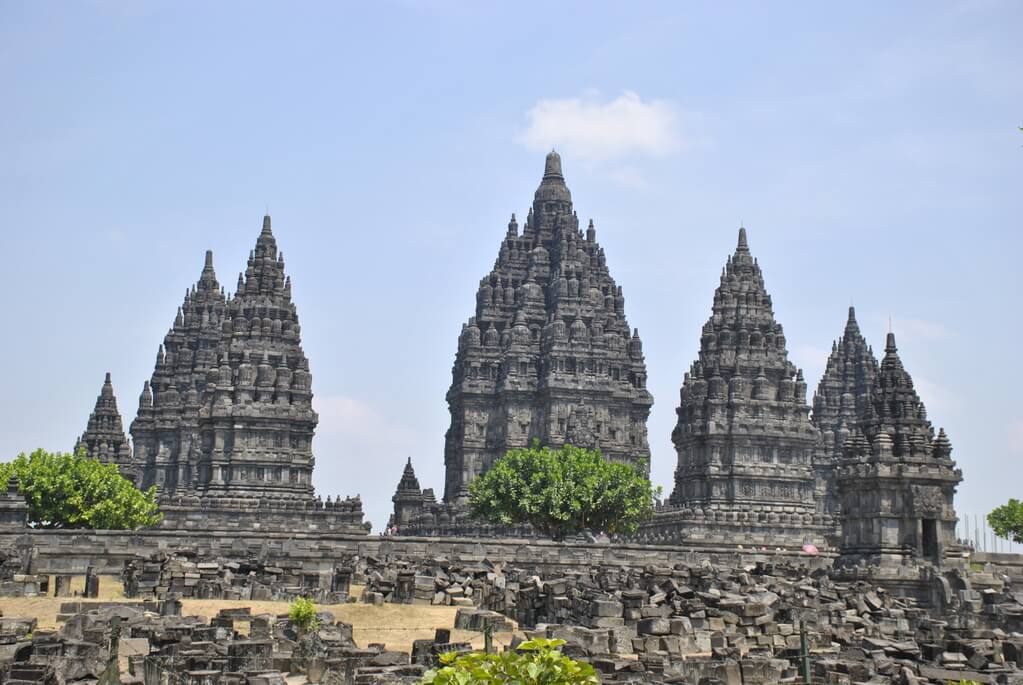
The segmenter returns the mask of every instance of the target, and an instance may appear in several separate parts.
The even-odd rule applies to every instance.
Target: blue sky
[[[935,424],[945,426],[966,479],[957,501],[960,513],[979,514],[1023,491],[1023,372],[1018,361],[1023,145],[1022,4],[977,2],[826,5],[815,3],[304,3],[298,6],[245,3],[0,2],[0,204],[7,285],[0,446],[4,458],[32,448],[69,449],[83,428],[106,371],[111,371],[126,425],[185,289],[199,277],[206,248],[213,249],[218,277],[231,290],[268,207],[293,280],[320,416],[315,483],[322,495],[361,493],[375,526],[384,524],[405,457],[411,456],[422,484],[442,490],[445,393],[461,324],[472,313],[478,280],[489,271],[511,212],[526,213],[549,147],[558,147],[580,219],[594,218],[613,275],[624,288],[627,317],[643,334],[654,407],[649,424],[655,481],[669,490],[675,459],[670,437],[683,372],[694,358],[721,267],[744,221],[796,362],[814,387],[853,302],[866,336],[879,351],[891,316],[901,352]]]

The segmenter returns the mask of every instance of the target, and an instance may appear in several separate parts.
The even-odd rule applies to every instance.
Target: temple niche
[[[889,332],[884,356],[873,384],[870,401],[862,418],[844,443],[842,457],[835,470],[842,515],[839,566],[865,564],[886,567],[921,561],[938,564],[959,549],[954,532],[957,520],[953,499],[962,474],[951,457],[951,443],[942,428],[935,437],[925,407],[899,357],[894,334]]]
[[[512,214],[493,269],[479,282],[474,315],[462,326],[447,399],[452,421],[445,437],[444,459],[445,467],[444,501],[448,506],[424,504],[421,530],[453,530],[461,520],[472,530],[464,509],[470,483],[510,449],[527,447],[535,440],[554,447],[569,444],[600,450],[607,459],[635,464],[648,474],[650,454],[646,425],[653,399],[646,388],[646,368],[640,334],[627,323],[623,290],[610,275],[605,252],[597,241],[593,221],[582,230],[563,174],[561,157],[555,151],[547,155],[543,177],[522,228]],[[417,520],[405,506],[395,520]],[[407,500],[411,493],[395,493]]]

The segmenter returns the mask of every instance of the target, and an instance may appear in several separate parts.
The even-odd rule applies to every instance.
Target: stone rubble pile
[[[130,597],[164,599],[173,597],[185,598],[265,601],[289,601],[297,597],[307,597],[322,603],[342,603],[347,600],[349,576],[343,576],[343,569],[335,572],[334,577],[325,579],[319,574],[303,573],[301,562],[282,560],[273,565],[254,560],[198,560],[180,555],[161,554],[150,557],[140,557],[126,562],[123,577],[125,596]]]
[[[172,600],[146,604],[158,611],[147,611],[141,606],[109,606],[73,615],[60,630],[38,630],[34,619],[0,619],[0,682],[10,685],[93,685],[117,668],[113,682],[158,685],[169,683],[253,685],[281,685],[303,675],[306,682],[339,685],[343,683],[418,682],[436,654],[451,650],[468,651],[468,644],[451,644],[446,634],[444,644],[421,640],[416,662],[405,652],[387,651],[381,644],[358,648],[352,640],[352,625],[335,621],[330,613],[319,613],[320,625],[314,632],[302,633],[284,616],[251,613],[250,607],[223,609],[213,618],[180,615],[181,602]],[[119,671],[117,656],[127,661],[127,670]]]
[[[697,682],[706,677],[732,682],[778,682],[796,677],[805,650],[816,678],[829,682],[946,682],[951,676],[981,682],[1023,682],[1023,596],[989,574],[971,574],[975,588],[957,571],[932,579],[939,608],[925,608],[918,599],[898,597],[864,580],[834,580],[824,569],[813,571],[791,564],[752,563],[740,566],[716,566],[708,561],[696,566],[629,568],[597,567],[585,572],[549,575],[535,569],[511,568],[485,561],[465,563],[436,558],[417,562],[361,560],[355,576],[365,580],[364,602],[476,606],[482,615],[495,612],[515,620],[528,634],[566,639],[568,652],[590,661],[610,680]],[[481,630],[485,620],[461,608],[455,626]]]
[[[483,593],[503,592],[504,577],[500,564],[496,565],[486,561],[478,564],[449,564],[446,559],[440,558],[423,562],[383,562],[372,557],[360,561],[356,567],[353,582],[365,584],[362,602],[377,604],[388,603],[473,607],[487,601],[483,597]]]
[[[28,573],[28,566],[22,554],[13,549],[0,549],[0,597],[33,597],[47,594],[49,589],[49,576]]]

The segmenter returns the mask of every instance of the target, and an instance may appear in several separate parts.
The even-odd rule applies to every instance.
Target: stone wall
[[[705,559],[723,563],[743,563],[799,557],[817,565],[830,565],[830,554],[808,557],[792,547],[768,551],[740,550],[734,545],[661,546],[630,544],[600,544],[512,539],[489,539],[375,536],[322,533],[287,533],[244,530],[196,530],[185,533],[160,529],[134,532],[37,530],[21,529],[0,529],[0,548],[35,547],[32,573],[82,574],[90,564],[98,573],[121,574],[125,561],[158,553],[186,553],[201,558],[250,558],[271,561],[286,559],[301,562],[308,573],[329,572],[339,560],[353,556],[397,557],[417,559],[439,556],[466,561],[486,559],[544,568],[567,570],[595,565],[621,566],[672,565],[678,563],[699,563]]]
[[[317,499],[280,499],[245,497],[218,497],[166,496],[160,499],[160,509],[165,515],[160,527],[164,529],[186,531],[235,530],[293,532],[291,531],[337,533],[353,535],[367,535],[372,524],[363,521],[362,501],[358,497],[324,501]]]

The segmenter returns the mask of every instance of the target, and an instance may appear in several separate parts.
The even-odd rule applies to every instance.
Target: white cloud
[[[601,101],[598,94],[589,91],[582,97],[540,100],[527,112],[528,126],[516,140],[530,149],[546,151],[554,147],[578,159],[590,161],[605,161],[635,156],[662,157],[677,151],[683,144],[680,130],[681,114],[673,104],[662,100],[643,101],[636,92],[626,91],[614,100]],[[636,174],[631,174],[630,181],[635,182]]]

